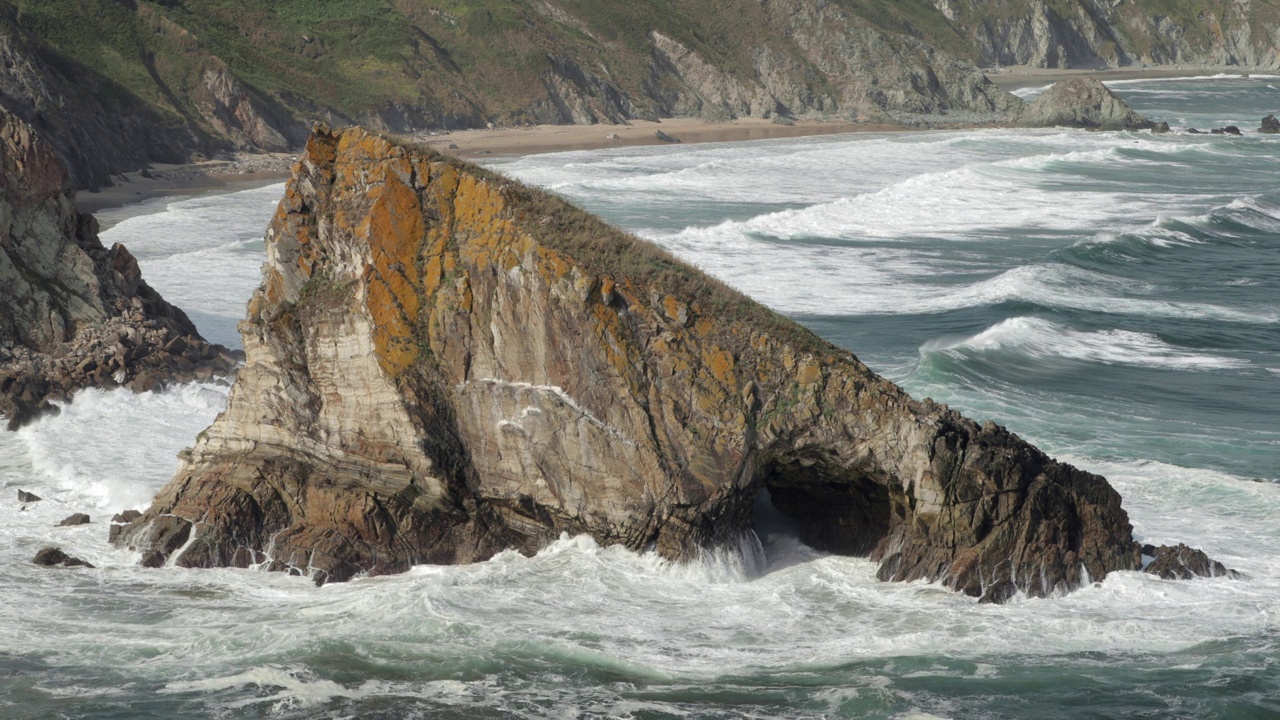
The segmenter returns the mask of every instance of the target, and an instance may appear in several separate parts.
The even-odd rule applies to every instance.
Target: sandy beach
[[[708,122],[694,117],[656,121],[633,120],[627,125],[545,125],[487,130],[467,130],[438,135],[417,135],[414,140],[428,144],[432,149],[464,158],[474,158],[490,155],[519,155],[628,146],[669,144],[656,137],[659,131],[684,143],[728,142],[861,132],[884,132],[909,130],[903,126],[832,121],[802,120],[790,125],[774,123],[768,120],[748,118],[725,122]]]
[[[93,213],[107,209],[143,202],[154,198],[203,194],[207,192],[227,191],[232,186],[242,189],[270,184],[289,177],[291,167],[297,156],[290,153],[273,153],[269,154],[242,154],[231,160],[212,161],[183,165],[154,164],[147,170],[114,176],[115,185],[92,190],[79,190],[76,195],[76,204],[80,211]]]
[[[1236,66],[1212,67],[1200,67],[1182,66],[1151,68],[1070,69],[1040,68],[1025,66],[1011,66],[997,69],[989,69],[984,71],[989,80],[1001,88],[1010,91],[1031,87],[1038,87],[1052,84],[1060,80],[1083,76],[1094,76],[1103,81],[1186,78],[1224,74],[1249,75],[1253,69]]]
[[[678,118],[659,121],[634,120],[625,125],[547,125],[471,130],[407,136],[409,140],[423,143],[440,152],[466,159],[633,146],[670,144],[658,138],[659,131],[686,144],[745,141],[862,132],[904,132],[918,129],[895,125],[838,121],[801,120],[782,125],[768,120],[749,118],[712,123],[698,118]],[[117,176],[115,186],[77,193],[77,203],[82,211],[91,212],[132,204],[159,197],[191,195],[264,185],[289,177],[294,154],[241,154],[232,159],[185,165],[155,165],[148,171]],[[1221,74],[1248,74],[1251,69],[1236,67],[1177,67],[1061,70],[1018,66],[985,71],[989,80],[1008,91],[1047,85],[1070,77],[1095,76],[1104,81],[1191,77]]]

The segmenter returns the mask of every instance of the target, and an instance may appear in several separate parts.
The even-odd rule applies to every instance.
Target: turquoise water
[[[102,519],[119,508],[144,505],[177,465],[174,457],[225,403],[226,387],[198,384],[155,395],[87,392],[57,417],[0,438],[0,521],[5,613],[0,618],[0,717],[205,717],[910,718],[1280,718],[1280,305],[1280,138],[987,130],[825,137],[737,144],[620,149],[492,161],[494,167],[551,189],[651,239],[846,347],[887,377],[981,419],[994,419],[1063,458],[1107,476],[1120,491],[1141,540],[1157,543],[1186,540],[1248,574],[1248,579],[1175,582],[1125,572],[1065,597],[986,607],[930,584],[879,584],[868,561],[817,554],[783,534],[765,534],[766,563],[753,567],[727,551],[684,566],[568,537],[530,559],[511,553],[468,567],[420,567],[404,575],[316,588],[296,579],[244,571],[143,570],[104,542]],[[107,239],[127,242],[153,284],[217,339],[230,340],[261,261],[260,237],[279,187],[227,196],[159,203],[113,227]],[[1280,110],[1276,78],[1119,82],[1113,88],[1137,107],[1174,125],[1257,127],[1260,116]],[[24,562],[52,540],[100,567],[56,573]],[[61,517],[81,509],[95,514],[95,525],[54,530]],[[23,512],[10,500],[16,486],[47,497]]]

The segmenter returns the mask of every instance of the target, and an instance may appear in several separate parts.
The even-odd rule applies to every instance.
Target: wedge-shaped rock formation
[[[916,401],[842,350],[642,241],[620,232],[554,197],[421,149],[405,147],[358,129],[338,133],[316,128],[267,234],[268,263],[241,328],[248,354],[225,411],[201,436],[175,477],[141,518],[125,518],[115,541],[184,567],[252,566],[310,574],[318,582],[402,571],[413,564],[479,561],[507,547],[532,553],[566,531],[680,560],[710,546],[735,542],[752,528],[752,506],[763,489],[816,548],[874,557],[884,580],[937,579],[962,592],[999,602],[1018,590],[1039,597],[1142,564],[1118,495],[1102,478],[1058,462],[993,423],[981,426],[931,401]]]
[[[1023,108],[1021,115],[1022,124],[1033,127],[1054,127],[1058,126],[1102,130],[1142,130],[1154,127],[1154,123],[1132,109],[1097,79],[1091,76],[1060,81]]]
[[[50,146],[22,121],[0,108],[0,412],[11,429],[50,408],[50,400],[66,399],[80,388],[91,386],[130,386],[141,391],[171,380],[187,380],[233,369],[236,363],[226,349],[205,342],[182,311],[172,306],[143,281],[136,261],[124,246],[117,244],[108,250],[99,241],[94,217],[76,212],[69,176]]]

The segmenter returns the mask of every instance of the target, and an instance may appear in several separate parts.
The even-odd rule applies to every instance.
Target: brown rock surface
[[[1198,577],[1241,577],[1238,572],[1226,568],[1222,563],[1212,560],[1202,551],[1180,543],[1175,546],[1161,546],[1143,545],[1142,554],[1153,557],[1153,561],[1143,570],[1147,573],[1153,574],[1165,579],[1182,580]]]
[[[247,356],[224,413],[208,428],[147,512],[123,527],[115,542],[147,552],[150,565],[264,567],[312,576],[318,582],[402,571],[413,564],[476,562],[510,546],[530,554],[566,531],[680,560],[708,547],[733,543],[752,528],[752,507],[762,489],[817,548],[875,558],[884,580],[930,579],[992,602],[1017,592],[1043,597],[1142,563],[1118,495],[1103,478],[1055,461],[999,426],[977,424],[929,400],[917,401],[840,349],[637,238],[626,235],[552,196],[428,151],[404,147],[358,129],[335,133],[322,126],[313,134],[267,235],[268,261],[242,327]]]
[[[89,515],[82,513],[76,513],[69,516],[59,523],[59,527],[66,527],[83,525],[91,523],[91,519]]]
[[[52,408],[49,401],[68,398],[79,388],[125,386],[146,390],[168,381],[191,379],[200,367],[225,373],[235,368],[235,361],[228,349],[205,342],[182,311],[172,306],[143,281],[136,261],[122,244],[105,249],[97,237],[97,224],[92,216],[76,212],[69,177],[50,146],[19,119],[0,108],[0,416],[7,418],[11,429]]]

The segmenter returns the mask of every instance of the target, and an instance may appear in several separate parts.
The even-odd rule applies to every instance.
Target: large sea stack
[[[1066,127],[1114,131],[1151,129],[1156,125],[1144,116],[1131,108],[1095,77],[1078,77],[1058,82],[1022,108],[1019,118],[1022,125],[1033,127]]]
[[[182,567],[249,566],[307,574],[320,582],[402,571],[414,564],[481,561],[508,547],[532,554],[565,531],[679,560],[737,540],[752,528],[753,506],[763,490],[810,544],[833,552],[871,556],[884,580],[932,579],[988,601],[1065,591],[1112,571],[1139,569],[1143,561],[1118,495],[1103,478],[1056,461],[995,424],[979,425],[931,401],[916,401],[842,350],[661,251],[555,198],[476,167],[356,129],[336,132],[316,127],[268,231],[265,275],[241,326],[247,354],[225,412],[207,429],[148,511],[124,527],[115,542],[141,550],[152,565],[168,559]]]
[[[172,306],[143,281],[135,258],[120,243],[107,250],[98,239],[96,219],[76,211],[70,177],[51,147],[30,126],[0,108],[0,412],[11,429],[52,408],[50,401],[67,399],[80,388],[126,386],[145,391],[170,381],[183,381],[233,370],[236,362],[225,348],[207,343],[182,311]]]

